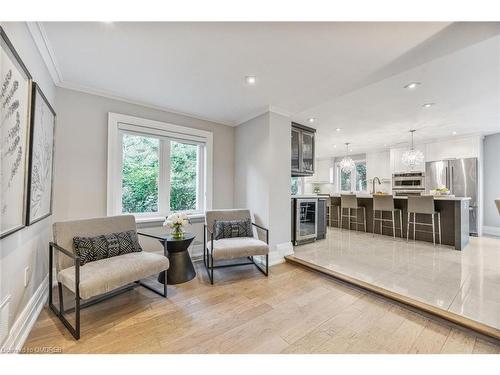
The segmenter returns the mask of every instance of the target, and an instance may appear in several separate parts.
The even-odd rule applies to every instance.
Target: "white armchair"
[[[206,212],[206,222],[204,228],[204,254],[203,258],[211,283],[214,284],[214,269],[221,268],[249,265],[253,265],[266,276],[268,276],[269,244],[269,230],[254,223],[254,218],[249,209],[234,209],[232,210],[214,210]],[[214,231],[215,225],[217,221],[249,220],[252,225],[252,237],[240,237],[216,239]],[[247,258],[249,262],[214,265],[214,261],[238,259],[236,258]],[[260,256],[265,258],[265,268],[263,268],[255,262],[255,256]],[[260,240],[257,234],[257,230],[265,231],[266,242]]]
[[[141,282],[143,278],[166,271],[169,267],[169,261],[166,256],[144,251],[129,253],[89,262],[81,266],[80,258],[76,253],[74,245],[74,238],[80,236],[87,236],[91,237],[127,231],[136,231],[136,225],[134,216],[129,215],[61,222],[54,223],[53,228],[54,242],[49,242],[49,307],[58,317],[77,341],[80,337],[80,310],[91,305],[140,285],[162,296],[167,297],[166,282],[161,290],[157,290],[153,287]],[[75,308],[65,309],[63,297],[63,286],[75,294]],[[53,303],[53,291],[52,286],[54,257],[56,262],[56,277],[58,285],[59,299],[59,305],[58,309]],[[75,311],[75,327],[70,324],[64,314]],[[80,299],[87,300],[84,304],[80,303]]]

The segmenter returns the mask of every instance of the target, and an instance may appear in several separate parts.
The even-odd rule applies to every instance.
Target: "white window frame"
[[[136,117],[117,113],[108,112],[108,162],[107,185],[107,216],[126,214],[122,210],[122,163],[123,155],[122,134],[126,133],[131,134],[158,137],[164,146],[160,148],[160,165],[167,165],[170,155],[170,140],[199,145],[203,145],[198,152],[198,157],[197,202],[199,206],[196,210],[187,212],[191,216],[197,216],[204,215],[204,211],[212,209],[213,175],[213,133],[211,132],[163,122]],[[170,212],[169,192],[170,188],[170,168],[160,168],[158,192],[159,197],[168,197],[166,200],[158,199],[158,212],[152,213],[135,213],[136,221],[140,222],[153,221],[162,221]],[[199,185],[199,181],[203,181],[204,189]]]
[[[337,173],[337,180],[338,192],[341,193],[350,193],[363,192],[367,192],[368,186],[368,182],[367,185],[367,189],[365,190],[355,190],[357,189],[352,190],[352,186],[353,182],[352,181],[354,181],[355,189],[356,187],[357,174],[356,167],[351,173],[355,179],[351,179],[351,186],[351,190],[348,191],[342,190],[341,179],[341,172],[339,164],[341,163],[337,162],[336,161],[335,166]],[[365,163],[365,168],[367,163],[365,159],[360,159],[362,160],[354,160],[355,164],[364,163]]]

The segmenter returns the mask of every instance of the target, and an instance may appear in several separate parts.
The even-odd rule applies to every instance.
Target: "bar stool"
[[[364,227],[364,231],[366,232],[366,208],[358,205],[357,198],[355,194],[341,194],[341,203],[340,210],[341,214],[340,219],[340,225],[341,231],[343,228],[343,217],[348,217],[348,225],[349,231],[351,226],[351,220],[354,216],[356,219],[355,223],[356,225],[356,232],[358,229],[358,227],[361,223]],[[363,222],[359,222],[359,210],[363,210]],[[355,210],[356,214],[355,216],[351,215],[351,210]],[[348,214],[344,216],[344,209],[348,209]]]
[[[395,216],[395,212],[399,212],[399,221],[400,225],[398,229],[400,229],[401,238],[403,238],[403,229],[402,214],[402,210],[394,207],[394,200],[392,195],[373,195],[373,236],[375,233],[375,225],[377,220],[380,224],[380,233],[382,235],[383,223],[388,221],[392,223],[392,228],[393,238],[397,237],[396,236]],[[383,219],[383,212],[391,212],[392,219]],[[377,210],[380,212],[380,217],[377,219],[376,215]]]
[[[407,241],[409,241],[410,224],[413,224],[413,238],[415,242],[416,229],[416,225],[421,225],[432,226],[433,244],[435,245],[436,241],[435,240],[435,216],[437,215],[438,222],[438,226],[439,244],[441,244],[441,227],[440,212],[435,211],[434,196],[408,196],[408,212],[407,235]],[[432,220],[431,224],[419,222],[416,221],[416,214],[431,215]],[[413,212],[413,221],[411,221],[411,215]]]
[[[341,227],[340,206],[340,205],[334,203],[333,201],[333,197],[331,197],[330,200],[330,221],[329,225],[332,226],[333,226],[333,222],[337,222],[337,226],[340,228]],[[333,211],[334,207],[337,213],[337,217],[335,220],[333,215]]]

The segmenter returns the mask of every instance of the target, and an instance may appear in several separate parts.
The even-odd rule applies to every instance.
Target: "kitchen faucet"
[[[381,185],[381,181],[380,181],[379,177],[374,177],[372,180],[372,194],[375,194],[375,182],[377,181],[379,185]]]

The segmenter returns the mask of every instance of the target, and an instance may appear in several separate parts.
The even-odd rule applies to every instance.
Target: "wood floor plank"
[[[443,325],[431,320],[429,320],[420,335],[418,336],[409,352],[413,354],[425,354],[440,353],[443,346],[449,335],[452,329],[448,326]]]
[[[215,285],[211,285],[201,264],[196,262],[197,277],[191,282],[169,287],[169,297],[165,299],[143,288],[135,289],[82,311],[82,338],[75,341],[54,314],[46,308],[41,313],[25,344],[26,349],[44,346],[60,347],[63,353],[407,353],[438,353],[443,352],[500,353],[500,346],[464,331],[458,331],[445,324],[423,316],[378,296],[293,265],[283,264],[271,267],[269,278],[264,277],[252,267],[217,272]]]
[[[447,338],[440,353],[447,354],[469,354],[473,352],[475,344],[476,338],[472,336],[468,335],[464,332],[456,328],[453,328]]]

